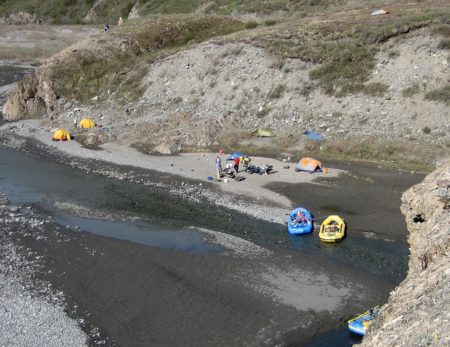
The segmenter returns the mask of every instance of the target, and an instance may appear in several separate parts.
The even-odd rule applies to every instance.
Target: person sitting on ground
[[[244,157],[242,161],[245,169],[247,169],[249,166],[249,164],[251,160],[249,157]]]

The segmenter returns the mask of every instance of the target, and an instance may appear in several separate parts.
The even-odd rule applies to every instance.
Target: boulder
[[[182,149],[182,147],[180,143],[176,141],[169,141],[167,140],[162,142],[153,148],[152,152],[155,154],[164,155],[171,155],[179,153]]]
[[[99,144],[99,139],[97,134],[95,133],[89,133],[87,136],[86,141],[86,145],[90,146],[94,146]]]

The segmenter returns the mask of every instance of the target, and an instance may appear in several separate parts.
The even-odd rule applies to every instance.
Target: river
[[[92,326],[97,327],[116,344],[125,346],[226,345],[269,345],[278,344],[294,346],[348,346],[360,340],[348,333],[345,324],[346,319],[370,306],[386,301],[390,292],[406,275],[408,257],[407,230],[399,209],[401,192],[421,180],[422,176],[362,165],[336,164],[352,173],[336,179],[323,180],[321,185],[289,185],[275,184],[269,188],[288,197],[297,204],[306,205],[320,218],[331,213],[340,213],[349,223],[349,235],[343,242],[331,246],[320,243],[315,233],[301,237],[288,236],[285,226],[257,220],[227,209],[202,204],[170,195],[163,189],[87,174],[38,155],[0,147],[0,192],[6,193],[13,204],[31,208],[35,213],[49,221],[48,242],[44,245],[31,237],[14,241],[42,255],[46,261],[42,272],[37,277],[51,283],[56,290],[61,290],[67,298],[67,311],[70,316],[84,319]],[[246,241],[245,246],[250,252],[264,250],[271,254],[252,257],[230,253],[226,245],[209,236],[214,233],[231,236],[233,242]],[[5,68],[0,70],[0,80],[11,82],[20,77],[21,71]]]

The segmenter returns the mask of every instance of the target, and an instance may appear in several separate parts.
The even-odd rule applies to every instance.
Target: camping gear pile
[[[273,170],[273,165],[263,164],[259,166],[251,165],[248,166],[245,171],[249,173],[249,174],[253,174],[266,175],[270,174]]]

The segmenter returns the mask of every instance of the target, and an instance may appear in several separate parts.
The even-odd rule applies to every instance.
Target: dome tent
[[[52,137],[52,140],[55,141],[66,141],[72,139],[72,137],[68,131],[64,129],[60,129],[56,130]]]
[[[303,157],[295,167],[295,171],[299,172],[300,171],[305,171],[310,173],[317,172],[323,172],[328,173],[328,169],[324,168],[321,162],[315,159],[307,157]]]
[[[95,122],[90,118],[84,118],[80,121],[79,126],[80,128],[87,129],[94,128],[95,126]]]
[[[259,128],[251,134],[257,137],[274,137],[276,136],[274,132],[269,129],[263,128]]]

